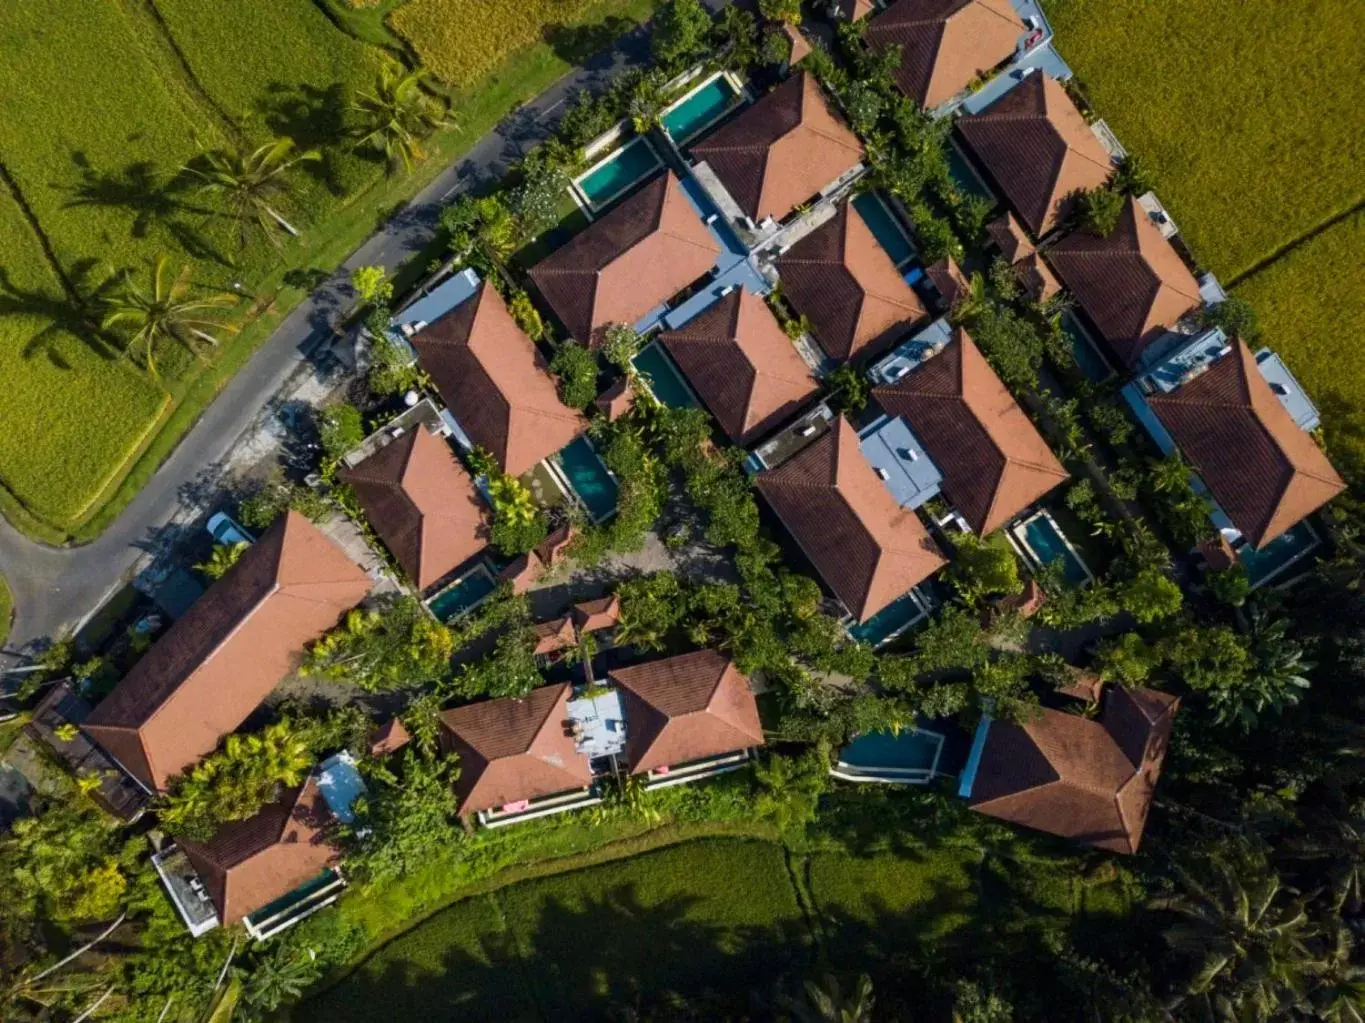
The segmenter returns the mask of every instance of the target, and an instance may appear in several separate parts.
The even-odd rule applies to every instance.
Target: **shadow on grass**
[[[97,260],[83,260],[70,268],[66,277],[77,297],[73,298],[53,290],[22,287],[15,283],[8,269],[0,266],[0,321],[9,316],[43,320],[47,325],[40,328],[26,341],[22,354],[27,359],[44,356],[57,368],[67,370],[72,368],[58,349],[58,342],[66,335],[74,336],[101,358],[113,361],[124,354],[104,333],[99,326],[99,301],[112,282],[109,278],[97,282]]]
[[[555,25],[545,26],[541,36],[559,59],[570,65],[581,65],[592,70],[594,63],[591,58],[598,57],[609,60],[609,52],[624,37],[637,31],[638,27],[631,19],[612,14],[600,22],[581,26]]]
[[[355,150],[347,143],[349,101],[345,88],[338,82],[322,88],[306,84],[272,83],[256,105],[256,110],[270,134],[290,138],[299,150],[321,149],[322,160],[300,165],[300,170],[316,179],[334,196],[341,197],[351,193],[356,183],[345,179],[341,165],[343,156],[350,156],[376,166],[383,162],[379,154],[369,149]]]

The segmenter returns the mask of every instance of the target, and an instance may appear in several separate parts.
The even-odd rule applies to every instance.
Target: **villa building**
[[[290,509],[245,552],[238,562],[183,615],[99,704],[80,727],[149,792],[166,791],[171,779],[211,752],[256,709],[282,679],[294,669],[301,650],[329,630],[368,594],[372,580],[306,518]]]

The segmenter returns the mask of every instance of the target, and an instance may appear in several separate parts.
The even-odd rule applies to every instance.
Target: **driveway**
[[[56,549],[29,541],[0,516],[0,568],[14,592],[16,617],[6,652],[0,652],[0,670],[22,660],[23,653],[81,622],[134,576],[147,554],[165,546],[168,524],[203,510],[217,470],[236,443],[274,396],[332,344],[337,316],[353,300],[348,278],[354,267],[380,264],[392,270],[423,248],[434,236],[442,203],[474,185],[501,177],[509,165],[551,132],[570,99],[581,90],[600,88],[621,69],[649,60],[648,34],[639,29],[619,39],[614,48],[581,66],[516,111],[438,177],[356,251],[313,295],[298,306],[237,374],[114,524],[92,543],[73,549]],[[704,0],[711,9],[719,10],[728,0]]]

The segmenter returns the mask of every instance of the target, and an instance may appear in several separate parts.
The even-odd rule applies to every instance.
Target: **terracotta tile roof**
[[[861,453],[856,432],[844,419],[838,418],[831,431],[781,465],[757,476],[757,486],[828,585],[860,623],[867,620],[947,563],[914,511],[901,508]]]
[[[618,595],[613,594],[599,598],[575,603],[572,613],[574,623],[580,633],[593,632],[613,628],[620,622],[620,599]]]
[[[764,740],[755,699],[747,679],[725,655],[705,650],[609,671],[607,678],[621,688],[627,725],[626,757],[633,775],[763,745]]]
[[[1063,288],[1040,253],[1034,252],[1016,264],[1015,270],[1024,291],[1034,302],[1044,302],[1061,292]]]
[[[1004,215],[989,222],[986,227],[990,239],[1009,263],[1015,264],[1034,253],[1035,249],[1017,218],[1007,211]]]
[[[613,422],[631,411],[634,405],[634,395],[629,378],[623,376],[595,399],[594,405],[609,421]]]
[[[960,299],[970,293],[971,283],[952,257],[948,256],[944,259],[934,263],[926,268],[926,274],[942,297],[946,307],[950,310],[955,307]]]
[[[798,27],[788,24],[783,24],[782,30],[791,43],[791,49],[789,57],[789,65],[794,66],[812,52],[812,47]]]
[[[296,665],[297,653],[332,627],[370,591],[370,578],[303,516],[290,510],[259,538],[225,576],[209,588],[134,667],[83,723],[84,730],[150,789],[165,789],[170,779],[216,748],[222,737],[237,728]]]
[[[533,628],[537,641],[534,651],[536,655],[556,653],[576,645],[577,639],[573,618],[569,615],[549,621],[535,624]]]
[[[455,787],[462,815],[525,800],[530,800],[586,787],[593,781],[588,757],[576,750],[573,736],[565,729],[571,686],[563,684],[538,688],[521,700],[504,698],[480,702],[445,711],[440,715],[442,748],[459,755],[461,769]]]
[[[978,534],[986,535],[1003,525],[1068,478],[1068,474],[967,333],[959,328],[948,346],[891,385],[873,388],[873,396],[891,416],[903,416],[943,476],[942,492]]]
[[[899,0],[867,24],[863,37],[868,46],[879,52],[896,45],[901,48],[901,63],[893,75],[900,90],[926,108],[937,107],[965,89],[978,76],[1012,57],[1025,27],[1008,0]]]
[[[273,902],[341,860],[340,850],[327,838],[334,819],[316,782],[312,778],[304,785],[287,791],[281,798],[246,820],[222,824],[211,840],[203,844],[180,838],[176,841],[202,879],[223,925],[230,925]]]
[[[577,530],[572,522],[566,522],[550,531],[545,540],[535,548],[534,552],[542,563],[548,568],[553,568],[562,562],[567,556],[567,548],[577,535]]]
[[[819,385],[761,297],[737,288],[679,329],[660,334],[660,340],[734,443],[745,445],[788,418],[819,389]]]
[[[817,341],[828,356],[841,362],[879,349],[927,315],[924,306],[865,223],[846,202],[833,218],[801,239],[776,261],[784,296],[811,321]]]
[[[575,439],[588,425],[582,415],[560,402],[555,381],[534,343],[517,326],[499,293],[485,281],[471,298],[410,338],[423,368],[430,374],[444,402],[451,408],[462,429],[474,443],[488,450],[507,474],[518,477]]]
[[[1209,570],[1214,571],[1222,571],[1233,567],[1238,561],[1236,554],[1225,535],[1220,531],[1215,537],[1202,540],[1197,546]]]
[[[691,149],[695,159],[707,163],[742,210],[756,222],[770,216],[780,221],[799,204],[805,203],[863,161],[864,149],[857,138],[829,107],[814,76],[803,71],[791,77]]]
[[[410,734],[399,718],[395,716],[375,730],[371,737],[370,752],[371,757],[384,757],[406,746],[410,739]]]
[[[1021,724],[992,720],[970,800],[973,809],[1009,821],[1120,853],[1137,851],[1169,741],[1172,719],[1179,702],[1175,696],[1150,690],[1107,687],[1098,720],[1044,708],[1039,717]]]
[[[1102,239],[1084,230],[1076,230],[1047,250],[1046,257],[1076,301],[1112,349],[1130,367],[1134,366],[1147,346],[1176,324],[1183,315],[1202,304],[1197,282],[1172,246],[1131,197],[1112,233]]]
[[[520,595],[532,588],[545,574],[546,567],[537,554],[533,551],[518,557],[508,564],[499,574],[499,580],[511,581],[514,594]]]
[[[599,342],[601,329],[615,323],[632,323],[711,271],[721,249],[688,200],[676,177],[670,172],[662,173],[534,266],[528,275],[572,336],[585,343]]]
[[[1110,158],[1060,84],[1040,71],[1034,72],[983,111],[957,120],[957,129],[980,165],[988,172],[1020,219],[1038,237],[1048,233],[1069,210],[1072,195],[1104,185],[1114,168]]]
[[[420,589],[425,589],[482,551],[488,544],[490,512],[447,440],[420,427],[410,430],[352,468],[338,472],[338,479],[352,486],[368,520],[403,569]]]
[[[1257,548],[1273,540],[1344,490],[1345,484],[1311,436],[1296,425],[1260,373],[1252,353],[1243,342],[1235,340],[1232,353],[1214,362],[1207,370],[1169,394],[1147,395],[1146,401],[1235,526]]]

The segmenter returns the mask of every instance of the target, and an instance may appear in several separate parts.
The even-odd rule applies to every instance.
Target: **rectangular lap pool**
[[[485,565],[480,565],[449,585],[427,601],[427,606],[439,621],[447,623],[469,612],[496,588],[497,582],[492,573]]]
[[[597,454],[588,438],[580,437],[557,454],[556,463],[566,482],[582,503],[594,522],[600,522],[616,512],[619,488],[616,481]]]
[[[1303,521],[1260,550],[1253,549],[1249,544],[1239,549],[1237,553],[1238,558],[1244,567],[1253,588],[1264,585],[1283,574],[1291,566],[1301,561],[1320,545],[1320,539],[1308,521]]]
[[[662,116],[662,125],[672,139],[680,146],[690,141],[732,109],[742,97],[741,93],[724,72],[715,75],[671,106]]]
[[[633,358],[633,364],[656,399],[662,404],[671,408],[681,408],[698,407],[698,402],[679,371],[657,342],[650,342]]]
[[[959,188],[969,195],[975,195],[995,203],[997,199],[984,184],[963,155],[954,144],[949,144],[947,151],[950,175]]]
[[[912,261],[916,253],[905,231],[884,201],[876,193],[868,192],[857,196],[851,201],[854,207],[881,246],[899,268]]]
[[[1090,581],[1093,577],[1089,569],[1053,519],[1046,511],[1041,511],[1013,528],[1011,532],[1028,560],[1038,566],[1060,563],[1066,580],[1076,585]]]
[[[642,136],[636,138],[595,165],[574,181],[573,188],[588,210],[596,212],[661,166],[661,161],[646,138]]]
[[[918,595],[912,590],[880,611],[866,622],[852,626],[848,631],[855,640],[867,643],[875,647],[888,642],[926,616],[927,612]]]
[[[945,740],[943,735],[917,727],[896,733],[872,732],[858,736],[840,751],[836,766],[831,771],[832,775],[846,781],[915,784],[924,784],[935,778]]]

